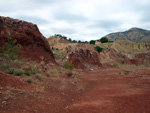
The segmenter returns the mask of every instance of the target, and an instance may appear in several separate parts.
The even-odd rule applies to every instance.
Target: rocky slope
[[[52,48],[53,46],[53,52],[58,63],[62,65],[63,65],[66,60],[68,60],[72,61],[72,64],[73,62],[75,68],[82,69],[86,68],[97,67],[102,66],[99,59],[99,55],[97,51],[96,51],[92,45],[87,44],[71,43],[62,38],[60,38],[52,36],[48,40],[51,46]]]
[[[138,43],[130,41],[121,40],[117,40],[119,41],[116,41],[112,43],[104,43],[96,42],[96,46],[97,45],[105,49],[100,53],[100,58],[102,63],[116,63],[133,64],[149,64],[150,62],[150,43]]]
[[[66,60],[71,60],[75,67],[75,68],[79,68],[81,69],[86,68],[90,68],[96,66],[101,66],[117,64],[141,64],[148,65],[150,62],[150,43],[139,43],[126,40],[120,40],[110,43],[104,43],[96,42],[95,45],[86,44],[76,43],[70,43],[62,38],[55,37],[51,37],[48,39],[51,46],[52,48],[53,46],[53,50],[56,59],[59,64],[63,65]],[[103,48],[103,51],[99,53],[95,50],[94,46],[99,46]]]
[[[121,40],[128,40],[136,42],[142,42],[149,43],[150,41],[150,31],[148,30],[141,29],[139,28],[134,28],[136,27],[132,28],[124,32],[121,32],[111,33],[105,36],[106,37],[110,40],[112,41]]]
[[[3,46],[7,40],[8,37],[11,37],[13,39],[17,39],[17,43],[21,45],[21,50],[20,48],[19,54],[23,55],[23,57],[31,59],[36,61],[40,61],[42,56],[46,62],[50,62],[55,63],[54,57],[52,51],[50,49],[49,44],[45,37],[41,34],[37,26],[37,25],[27,22],[21,20],[13,19],[8,17],[4,17],[0,16],[0,46]]]

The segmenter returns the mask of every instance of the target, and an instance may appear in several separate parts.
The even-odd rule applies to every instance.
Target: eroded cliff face
[[[135,63],[142,64],[149,64],[150,62],[150,43],[139,43],[128,41],[123,40],[119,40],[117,41],[116,41],[112,43],[104,43],[96,42],[96,45],[100,46],[104,48],[103,52],[100,53],[100,58],[102,63],[116,63],[133,64],[137,64]]]
[[[88,44],[72,43],[69,42],[61,38],[55,37],[50,37],[48,40],[50,44],[51,45],[52,45],[54,49],[53,50],[54,53],[56,57],[58,63],[62,65],[63,65],[66,60],[68,60],[72,61],[72,64],[73,62],[75,68],[81,69],[97,67],[101,67],[103,65],[101,65],[98,52],[96,51],[92,45]]]
[[[99,57],[98,52],[93,49],[93,50],[88,48],[88,47],[86,48],[81,46],[86,46],[84,45],[77,44],[76,46],[70,46],[66,47],[66,56],[63,58],[69,58],[70,62],[71,60],[73,64],[74,64],[75,68],[87,68],[93,65],[94,66],[102,66],[100,62],[100,61]]]
[[[37,26],[37,25],[31,23],[16,19],[14,19],[7,17],[1,17],[0,15],[0,46],[3,46],[7,40],[8,37],[10,37],[17,40],[17,43],[21,45],[21,50],[20,48],[19,54],[26,58],[28,58],[37,61],[41,61],[41,57],[43,57],[46,62],[50,62],[55,63],[54,57],[52,51],[51,52],[49,44],[45,37],[41,34]]]

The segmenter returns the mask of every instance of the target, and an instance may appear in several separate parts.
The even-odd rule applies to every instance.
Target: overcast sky
[[[44,36],[48,38],[50,36],[56,34],[61,34],[73,39],[78,40],[87,40],[98,39],[112,32],[124,31],[129,29],[133,27],[137,27],[150,30],[150,0],[0,0],[0,16],[8,16],[16,19],[20,19],[23,20],[37,24],[41,32]]]

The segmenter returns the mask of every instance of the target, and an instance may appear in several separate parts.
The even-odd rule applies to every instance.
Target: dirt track
[[[3,113],[150,113],[150,69],[130,69],[112,68],[104,69],[87,72],[80,72],[77,77],[65,77],[67,76],[43,78],[40,82],[31,84],[30,86],[27,86],[25,91],[19,90],[14,88],[10,92],[10,94],[6,93],[6,88],[3,86],[0,90],[1,90],[0,97],[0,112]],[[1,82],[4,78],[1,76]],[[6,101],[6,98],[9,94],[9,97]],[[16,78],[18,81],[18,85],[20,81]],[[10,75],[5,75],[8,76]],[[22,80],[21,83],[22,85]]]

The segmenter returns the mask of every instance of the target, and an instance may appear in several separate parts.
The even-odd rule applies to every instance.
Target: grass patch
[[[41,80],[42,76],[41,74],[35,74],[35,78]]]
[[[16,69],[13,68],[8,68],[6,72],[8,74],[14,74],[14,70]]]
[[[26,71],[23,73],[27,76],[30,76],[31,74],[31,72],[27,71]]]
[[[116,62],[115,64],[114,62],[113,67],[118,68],[119,66]]]
[[[31,83],[33,82],[32,79],[30,79],[30,78],[26,80],[26,82]]]
[[[49,71],[47,71],[46,74],[47,77],[50,77],[51,72]]]
[[[41,72],[41,70],[35,67],[33,68],[32,69],[32,74],[36,74]]]
[[[67,69],[72,70],[74,69],[74,66],[71,61],[66,61],[63,66],[63,67]]]
[[[22,69],[14,69],[14,73],[16,76],[20,76],[24,74],[24,70]]]

